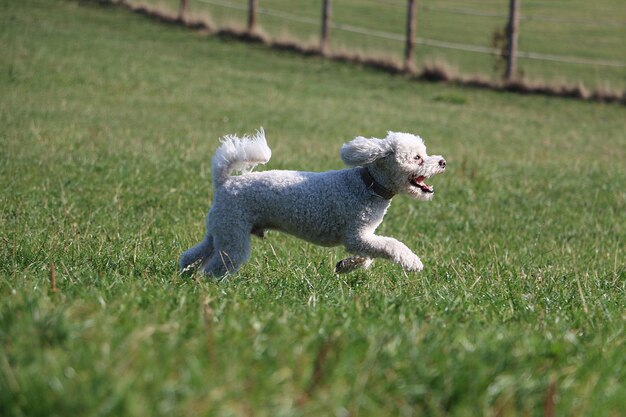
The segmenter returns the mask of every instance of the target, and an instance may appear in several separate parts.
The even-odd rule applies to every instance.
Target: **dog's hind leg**
[[[230,229],[232,230],[222,230],[219,232],[215,232],[214,239],[215,248],[211,257],[202,267],[204,274],[216,277],[221,277],[227,274],[235,273],[250,257],[251,252],[250,231],[247,229],[239,231]]]
[[[211,235],[207,234],[203,241],[192,247],[182,254],[179,261],[180,269],[182,273],[191,272],[199,267],[203,263],[210,258],[214,251],[213,238]]]

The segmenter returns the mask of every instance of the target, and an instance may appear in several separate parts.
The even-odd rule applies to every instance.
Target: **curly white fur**
[[[222,138],[221,144],[213,158],[212,163],[212,175],[214,188],[216,188],[226,180],[233,171],[244,173],[250,172],[256,165],[267,163],[271,157],[271,151],[266,142],[264,129],[261,127],[253,137],[246,136],[239,138],[233,135],[228,135]]]
[[[184,272],[199,267],[204,274],[218,277],[236,271],[250,257],[250,238],[252,234],[262,237],[267,229],[280,230],[314,243],[327,246],[342,245],[355,255],[337,263],[337,272],[347,272],[370,265],[373,258],[384,258],[394,261],[410,272],[423,270],[423,263],[407,246],[395,239],[374,234],[390,204],[389,195],[406,194],[416,199],[429,200],[434,196],[434,189],[423,181],[445,170],[445,160],[440,156],[428,156],[421,137],[406,133],[389,132],[385,139],[358,137],[341,147],[341,157],[346,164],[355,168],[318,173],[294,171],[281,171],[249,172],[256,165],[268,162],[271,155],[262,127],[254,137],[225,136],[213,159],[214,200],[206,222],[206,234],[204,240],[181,255],[180,266]],[[238,176],[230,176],[236,170],[245,172]]]

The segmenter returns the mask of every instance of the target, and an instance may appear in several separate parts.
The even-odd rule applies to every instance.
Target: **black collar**
[[[366,167],[362,167],[359,171],[361,178],[367,187],[369,188],[376,194],[384,199],[389,200],[395,195],[394,193],[379,183],[372,177],[369,171]]]

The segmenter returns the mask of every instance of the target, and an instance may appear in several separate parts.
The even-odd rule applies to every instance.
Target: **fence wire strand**
[[[529,51],[517,51],[518,58],[534,60],[586,65],[626,68],[626,62],[622,62],[613,60],[593,59],[580,57],[541,53]],[[428,38],[416,37],[415,43],[421,45],[437,48],[492,55],[501,55],[501,51],[496,48],[460,43],[444,41]],[[402,34],[370,29],[353,25],[336,22],[331,22],[330,25],[332,29],[395,41],[404,42],[406,37]],[[312,18],[288,12],[262,7],[258,7],[258,13],[290,21],[318,26],[320,25],[320,19]],[[198,0],[199,2],[211,5],[243,11],[248,11],[247,5],[235,3],[225,0]],[[500,16],[507,17],[506,13]],[[493,13],[488,16],[495,16]]]

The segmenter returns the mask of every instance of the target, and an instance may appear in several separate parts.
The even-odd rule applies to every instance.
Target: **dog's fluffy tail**
[[[214,189],[218,188],[230,175],[234,171],[238,171],[242,173],[249,172],[258,164],[264,164],[268,162],[271,156],[271,151],[266,142],[265,135],[262,126],[253,137],[245,136],[242,138],[232,135],[225,136],[221,139],[222,144],[217,150],[212,161],[212,176]]]

